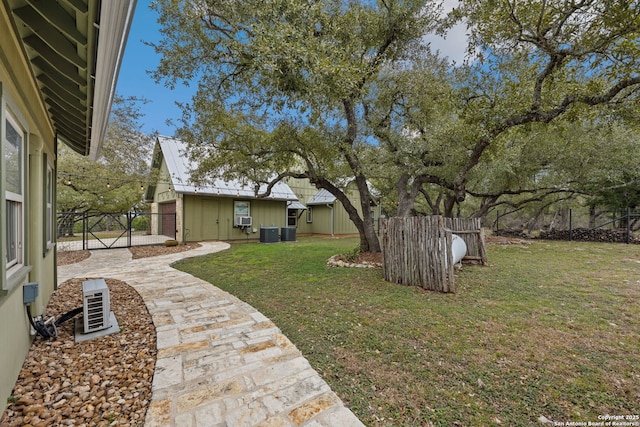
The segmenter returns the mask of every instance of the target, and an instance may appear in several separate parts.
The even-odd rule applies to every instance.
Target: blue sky
[[[149,103],[140,105],[140,112],[144,115],[141,120],[142,131],[149,134],[156,131],[165,136],[173,136],[181,113],[175,102],[189,102],[194,88],[178,86],[173,91],[160,84],[156,84],[149,75],[149,71],[154,71],[159,63],[159,58],[151,47],[143,44],[143,40],[149,42],[156,42],[160,38],[157,14],[149,9],[150,0],[138,0],[136,9],[117,83],[116,92],[125,97],[135,97],[148,99]],[[465,28],[461,25],[456,27],[451,31],[446,40],[435,36],[426,37],[432,44],[432,48],[437,49],[457,62],[461,63],[466,45]],[[445,0],[445,11],[456,5],[458,0]],[[168,125],[166,120],[173,120],[175,125]]]
[[[149,102],[145,104],[140,104],[140,112],[145,116],[141,119],[142,131],[146,133],[157,131],[162,135],[173,136],[176,127],[165,124],[167,120],[174,120],[175,124],[182,114],[175,104],[176,101],[185,102],[191,99],[192,89],[178,86],[173,91],[160,84],[156,84],[148,73],[156,68],[159,63],[159,58],[151,47],[143,44],[143,40],[154,42],[160,38],[157,14],[149,9],[150,0],[138,0],[120,71],[116,88],[117,93],[125,97],[131,97],[146,98]]]

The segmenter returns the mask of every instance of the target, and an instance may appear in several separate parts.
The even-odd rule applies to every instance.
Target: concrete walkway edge
[[[363,426],[362,422],[346,407],[297,349],[273,322],[248,304],[208,283],[171,267],[174,261],[228,249],[229,245],[222,242],[203,242],[199,248],[175,254],[132,260],[128,249],[94,250],[88,259],[76,264],[58,267],[58,284],[72,278],[112,278],[126,282],[137,290],[146,304],[156,328],[158,353],[152,388],[152,397],[144,426],[201,427],[239,427],[248,426],[271,427],[281,426],[328,427]]]

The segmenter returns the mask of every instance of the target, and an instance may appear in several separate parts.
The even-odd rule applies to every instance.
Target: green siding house
[[[65,143],[78,153],[96,158],[102,143],[114,93],[114,87],[135,5],[135,0],[50,0],[44,1],[4,0],[0,3],[0,141],[0,250],[2,257],[0,270],[0,412],[4,410],[33,338],[24,303],[23,290],[26,283],[37,283],[38,293],[31,305],[32,315],[41,315],[56,287],[55,214],[56,161],[58,143]]]
[[[152,168],[158,177],[157,184],[148,186],[146,197],[152,204],[152,212],[162,214],[153,216],[152,233],[165,235],[169,238],[175,235],[179,242],[207,240],[259,240],[261,227],[294,227],[297,235],[344,235],[357,234],[357,230],[339,201],[326,190],[318,190],[305,179],[288,179],[275,185],[269,197],[263,198],[257,197],[253,188],[236,181],[214,180],[205,186],[197,187],[191,184],[189,172],[192,168],[185,154],[186,146],[181,141],[166,137],[159,137],[155,145]],[[347,186],[347,194],[356,207],[360,209],[358,193]],[[379,217],[379,206],[371,206],[376,222]],[[258,194],[264,193],[264,186],[259,189]]]
[[[309,184],[308,180],[294,179],[288,179],[287,182],[301,203],[305,205],[306,210],[297,221],[297,229],[299,234],[340,236],[358,234],[358,232],[343,206],[330,192],[324,189],[319,190]],[[348,183],[344,191],[353,205],[361,214],[360,196],[353,183]],[[370,210],[377,230],[381,214],[381,209],[379,205],[375,204],[370,206]]]
[[[287,206],[297,201],[296,196],[284,182],[273,186],[270,196],[263,198],[257,197],[253,188],[238,181],[225,181],[217,178],[205,186],[196,186],[191,183],[190,176],[191,165],[185,154],[185,144],[178,140],[166,137],[158,137],[155,148],[152,167],[158,175],[158,182],[148,187],[147,198],[152,204],[151,212],[163,214],[152,216],[156,219],[151,232],[171,236],[173,232],[179,242],[211,240],[259,240],[260,227],[276,227],[281,228],[287,225]],[[258,190],[260,194],[266,190],[264,186]]]

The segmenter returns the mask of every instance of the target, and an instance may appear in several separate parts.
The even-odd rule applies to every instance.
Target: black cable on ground
[[[57,329],[55,324],[48,325],[41,320],[34,320],[31,314],[30,308],[30,304],[26,304],[26,309],[29,320],[31,324],[35,331],[43,337],[48,339],[57,337]]]
[[[66,313],[60,317],[54,322],[49,324],[49,325],[41,320],[35,320],[31,314],[30,308],[30,304],[26,304],[26,309],[30,324],[37,333],[44,338],[48,339],[57,337],[57,326],[65,322],[79,314],[83,312],[83,306],[74,309]]]
[[[83,312],[83,308],[82,306],[74,309],[66,313],[60,317],[55,321],[55,325],[58,326],[68,320]]]

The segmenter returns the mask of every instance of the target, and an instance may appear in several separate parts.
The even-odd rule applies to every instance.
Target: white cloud
[[[432,34],[425,36],[425,41],[430,43],[432,51],[439,51],[441,57],[446,57],[451,61],[455,61],[456,64],[460,64],[464,61],[467,45],[466,23],[459,23],[451,28],[444,37]],[[444,0],[443,5],[443,15],[449,12],[459,4],[459,0]]]
[[[458,24],[450,29],[445,38],[435,35],[429,35],[425,37],[425,40],[430,43],[432,51],[439,51],[441,57],[446,57],[451,61],[455,61],[456,64],[461,64],[464,60],[467,46],[466,25],[464,24]]]

